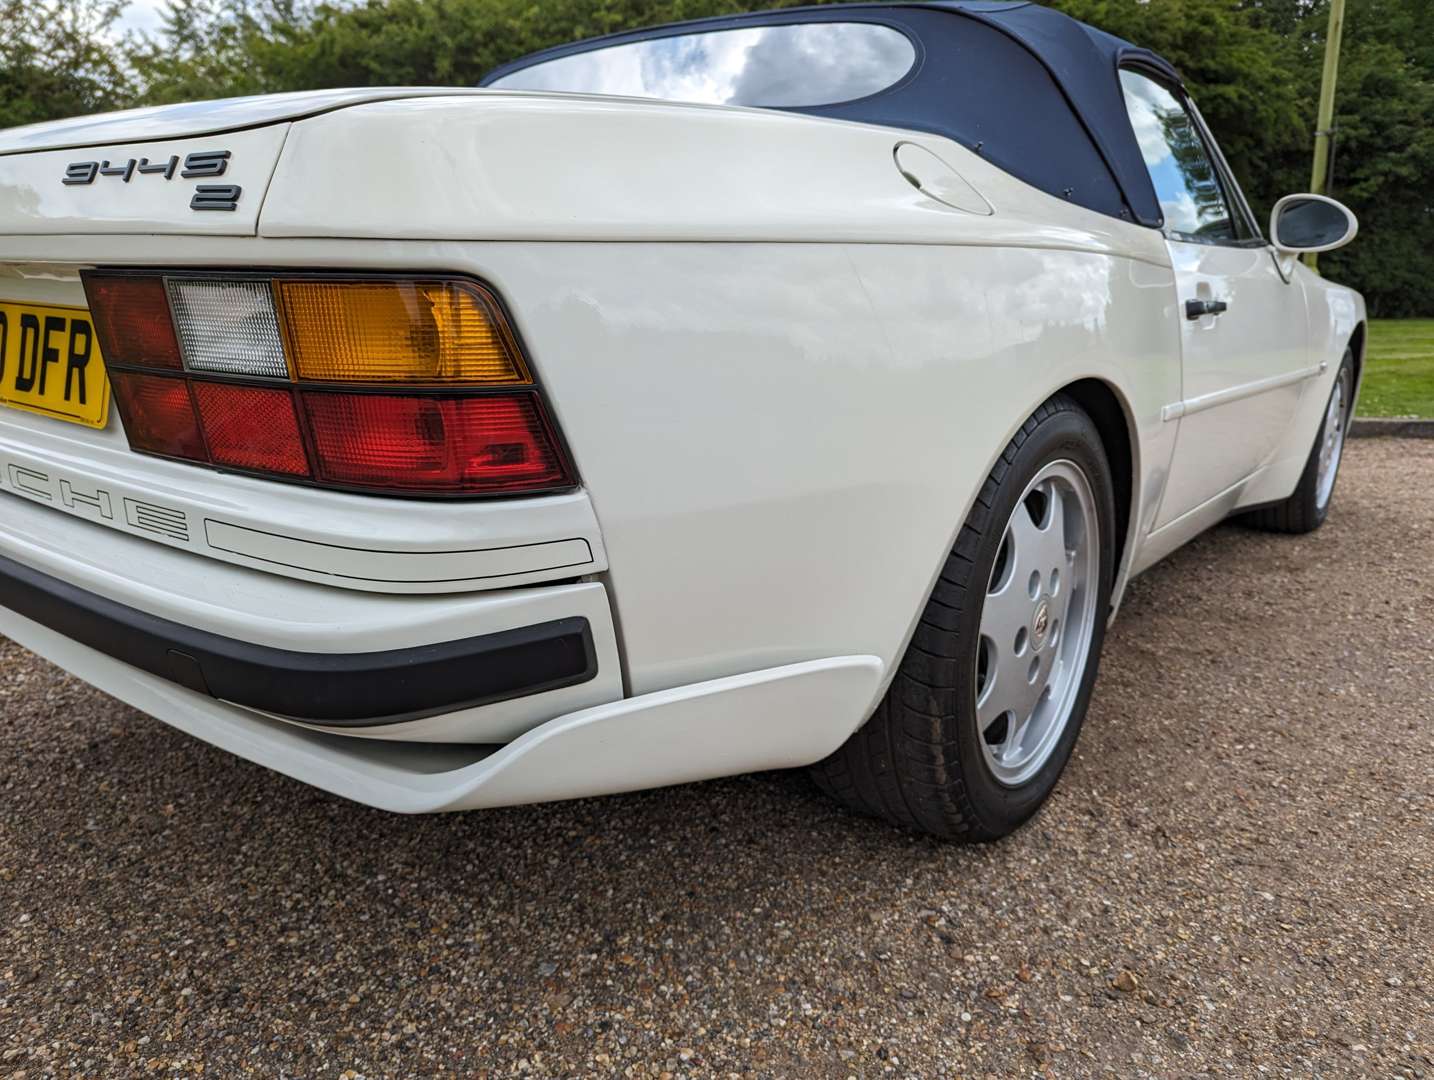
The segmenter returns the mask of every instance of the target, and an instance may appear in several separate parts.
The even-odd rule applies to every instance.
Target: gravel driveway
[[[800,775],[770,774],[623,797],[441,818],[401,819],[351,805],[230,757],[131,711],[0,640],[0,1075],[258,1074],[314,1077],[459,1075],[1059,1076],[1434,1076],[1434,441],[1352,443],[1331,523],[1315,537],[1286,539],[1223,526],[1137,581],[1107,645],[1104,670],[1077,754],[1049,807],[1013,839],[981,849],[942,845],[846,814],[821,798]]]

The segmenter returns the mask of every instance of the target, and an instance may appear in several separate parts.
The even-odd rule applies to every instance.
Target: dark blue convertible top
[[[1164,218],[1126,111],[1118,74],[1120,65],[1136,65],[1178,86],[1177,70],[1160,56],[1053,10],[1024,0],[948,0],[944,2],[839,4],[706,19],[605,36],[534,53],[487,73],[481,85],[537,63],[616,44],[706,30],[825,21],[882,23],[903,31],[916,45],[917,59],[911,73],[890,88],[857,101],[787,110],[933,132],[956,140],[1028,183],[1090,209],[1156,228]]]

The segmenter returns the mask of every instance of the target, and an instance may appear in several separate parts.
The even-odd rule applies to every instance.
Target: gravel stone
[[[1352,442],[1330,522],[1317,534],[1292,539],[1225,524],[1135,582],[1109,639],[1093,707],[1069,771],[1046,810],[1010,840],[980,848],[943,844],[844,813],[796,774],[767,774],[610,798],[444,817],[403,818],[361,808],[243,762],[127,709],[0,638],[0,1074],[17,1076],[592,1077],[1275,1077],[1434,1077],[1434,440]]]

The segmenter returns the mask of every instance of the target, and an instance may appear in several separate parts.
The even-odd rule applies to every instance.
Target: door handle
[[[1185,305],[1186,318],[1190,320],[1196,320],[1207,315],[1219,315],[1228,310],[1228,302],[1220,300],[1200,300],[1188,300]]]

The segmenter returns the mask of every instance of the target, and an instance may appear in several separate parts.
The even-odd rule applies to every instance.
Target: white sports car
[[[243,757],[368,805],[416,813],[569,798],[798,765],[850,806],[943,836],[995,839],[1029,818],[1053,788],[1083,724],[1106,628],[1128,579],[1232,513],[1287,533],[1317,529],[1327,514],[1362,368],[1364,303],[1296,260],[1350,241],[1356,221],[1331,199],[1297,194],[1276,205],[1266,237],[1175,70],[1158,56],[1031,3],[866,3],[707,20],[576,43],[498,69],[479,88],[344,89],[145,109],[0,131],[0,631],[133,706]]]

